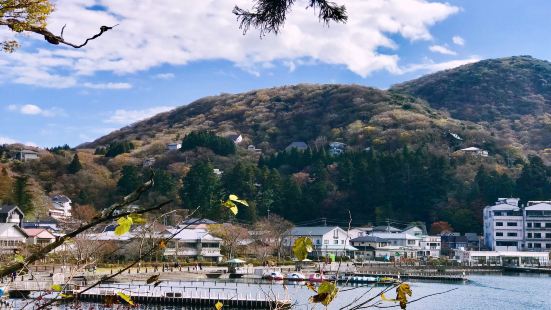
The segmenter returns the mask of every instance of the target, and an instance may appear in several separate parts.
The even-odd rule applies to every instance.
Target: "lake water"
[[[414,281],[409,281],[413,294],[410,300],[416,299],[431,294],[443,292],[452,289],[456,290],[440,295],[431,296],[408,305],[408,309],[447,309],[451,310],[460,309],[508,310],[547,309],[551,310],[551,275],[512,275],[471,275],[467,283],[445,283]],[[186,290],[207,290],[252,295],[275,294],[281,297],[287,294],[289,298],[296,302],[295,309],[311,309],[313,305],[308,303],[308,297],[314,293],[307,289],[304,284],[289,284],[284,287],[279,283],[240,283],[233,282],[225,283],[206,281],[191,282],[187,281],[163,283],[165,289],[169,290],[170,286],[179,287],[186,287]],[[364,287],[352,289],[353,286],[342,287],[335,301],[330,305],[328,309],[339,309],[358,298],[364,298],[374,295],[384,287]],[[159,310],[180,309],[192,309],[188,308],[155,306],[142,306],[138,309],[155,309]],[[396,305],[391,302],[380,302],[379,307],[390,307]],[[385,295],[390,298],[395,297],[394,289]],[[399,309],[398,305],[390,309]],[[60,309],[70,309],[65,306]],[[317,309],[323,309],[319,305]]]

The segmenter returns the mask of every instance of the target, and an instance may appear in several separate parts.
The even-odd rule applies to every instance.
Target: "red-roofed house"
[[[24,229],[25,233],[29,236],[28,237],[26,241],[27,244],[35,245],[39,245],[43,246],[51,243],[55,241],[55,236],[48,231],[49,230],[38,228],[31,228],[27,229]]]

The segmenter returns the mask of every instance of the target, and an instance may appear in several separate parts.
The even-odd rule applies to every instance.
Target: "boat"
[[[311,282],[321,282],[327,279],[326,278],[324,275],[319,273],[314,273],[316,274],[311,274],[308,279]]]
[[[284,275],[282,273],[275,271],[271,272],[270,272],[264,275],[263,276],[264,279],[273,280],[282,280],[284,279]]]
[[[304,281],[306,279],[305,275],[302,274],[297,272],[292,272],[294,273],[287,274],[285,279],[289,281]]]

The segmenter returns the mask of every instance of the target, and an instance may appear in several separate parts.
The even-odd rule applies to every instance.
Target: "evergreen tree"
[[[13,180],[12,179],[9,175],[6,168],[4,167],[3,166],[0,172],[0,204],[3,203],[7,203],[11,202],[11,196],[13,184]]]
[[[28,181],[29,177],[25,175],[17,176],[14,183],[13,188],[13,193],[12,200],[17,206],[21,208],[22,211],[26,213],[32,211],[32,196],[28,189]]]
[[[214,174],[212,165],[208,162],[199,162],[191,167],[191,169],[183,179],[183,186],[180,194],[184,207],[192,210],[200,206],[199,214],[215,219],[220,218],[220,201],[222,197],[220,190],[219,181],[216,175]]]
[[[142,178],[139,171],[137,167],[131,166],[123,166],[121,173],[121,176],[117,183],[117,189],[120,195],[127,195],[139,188],[142,183]]]
[[[550,192],[551,188],[548,176],[547,168],[539,157],[535,156],[529,156],[529,163],[525,165],[519,177],[516,182],[516,192],[521,201],[525,203],[530,200],[545,200],[550,198]]]
[[[82,169],[82,166],[79,160],[78,154],[76,152],[72,160],[69,165],[68,164],[67,171],[71,174],[75,174]]]

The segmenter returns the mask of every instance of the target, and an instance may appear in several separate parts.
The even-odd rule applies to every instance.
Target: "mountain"
[[[298,85],[259,90],[233,95],[226,94],[200,99],[190,104],[121,129],[81,147],[92,148],[124,140],[133,141],[143,149],[154,143],[168,143],[182,139],[188,133],[195,130],[211,130],[222,136],[239,133],[244,137],[243,145],[253,144],[261,148],[264,152],[273,153],[281,150],[294,141],[304,141],[311,145],[325,141],[342,141],[357,149],[371,147],[380,150],[395,150],[404,146],[430,146],[445,152],[448,139],[447,132],[453,132],[463,137],[465,145],[485,144],[491,149],[494,139],[474,123],[456,121],[414,97],[356,85]]]
[[[455,119],[475,122],[482,125],[495,135],[501,137],[522,148],[526,151],[535,151],[545,156],[544,149],[551,147],[551,63],[528,56],[516,56],[504,58],[485,60],[456,68],[424,76],[418,79],[399,84],[391,88],[392,92],[404,93],[426,100],[431,107],[447,112]]]

